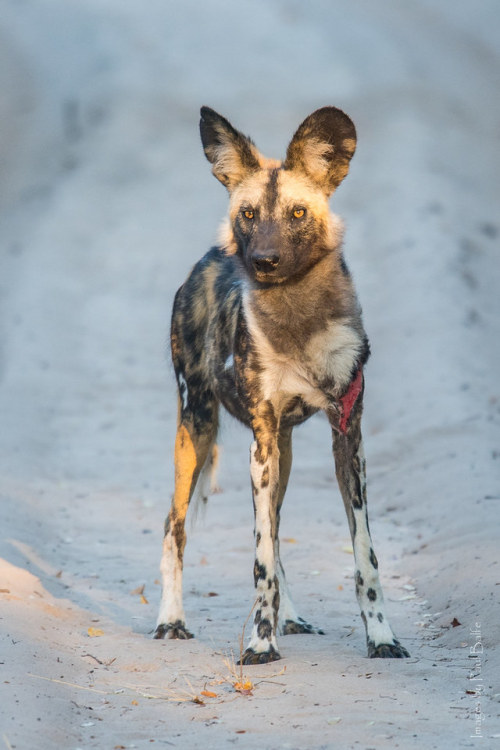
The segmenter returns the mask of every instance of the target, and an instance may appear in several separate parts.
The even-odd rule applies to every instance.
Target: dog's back
[[[177,292],[173,308],[171,330],[172,357],[181,399],[181,415],[188,411],[199,424],[212,419],[218,402],[222,402],[233,415],[248,425],[248,416],[238,400],[235,380],[234,355],[242,302],[242,284],[238,265],[234,258],[227,256],[220,247],[214,247],[195,265],[186,281]]]

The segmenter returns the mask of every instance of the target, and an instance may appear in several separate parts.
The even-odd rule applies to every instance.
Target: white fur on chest
[[[277,352],[258,326],[249,304],[244,306],[250,333],[254,341],[262,369],[261,384],[264,398],[271,400],[275,404],[291,397],[300,396],[308,405],[325,410],[329,402],[328,395],[319,387],[320,383],[331,382],[335,384],[334,395],[342,393],[349,384],[352,374],[353,366],[358,358],[362,347],[362,342],[358,333],[344,320],[330,321],[324,330],[313,335],[300,358],[295,355]]]

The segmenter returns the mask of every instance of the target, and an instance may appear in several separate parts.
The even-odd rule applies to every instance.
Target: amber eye
[[[248,209],[243,211],[243,214],[246,219],[251,220],[254,218],[254,211]]]
[[[306,212],[304,208],[296,208],[295,210],[294,208],[293,214],[294,218],[299,219],[303,218],[304,217]]]

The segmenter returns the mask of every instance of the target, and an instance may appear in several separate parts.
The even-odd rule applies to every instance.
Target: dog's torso
[[[293,426],[301,423],[319,409],[327,409],[341,397],[368,356],[368,346],[357,304],[351,304],[351,316],[347,315],[343,305],[303,305],[304,298],[311,302],[315,290],[322,298],[326,295],[324,269],[320,269],[319,279],[303,278],[293,286],[277,290],[254,289],[242,275],[239,260],[214,247],[193,269],[188,279],[176,295],[172,323],[174,364],[185,404],[200,391],[210,390],[231,414],[251,427],[253,405],[264,400],[270,401],[283,426]],[[344,283],[348,282],[350,302],[353,294],[349,275],[344,263],[341,268]],[[304,309],[313,313],[309,319]]]

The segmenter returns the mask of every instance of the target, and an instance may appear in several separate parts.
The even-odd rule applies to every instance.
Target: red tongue
[[[344,434],[346,434],[348,421],[352,410],[362,390],[363,382],[362,368],[360,368],[355,377],[351,382],[347,391],[340,400],[341,408],[341,416],[339,424],[339,430]]]

